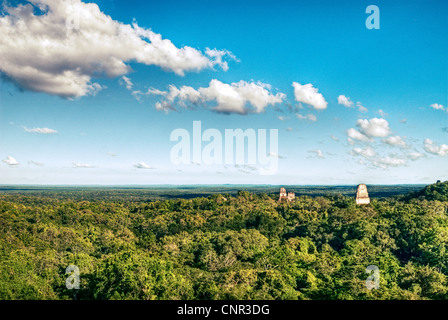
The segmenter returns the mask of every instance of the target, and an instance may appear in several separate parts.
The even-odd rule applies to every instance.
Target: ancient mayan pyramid
[[[295,193],[291,192],[286,193],[286,189],[281,187],[278,202],[279,202],[283,200],[291,201],[295,199]]]
[[[356,201],[357,205],[361,205],[368,204],[370,203],[370,199],[368,193],[367,188],[365,184],[359,184],[357,188]]]

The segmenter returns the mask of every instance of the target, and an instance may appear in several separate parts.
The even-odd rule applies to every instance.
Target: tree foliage
[[[353,197],[338,195],[316,196],[300,195],[291,202],[277,203],[275,194],[255,193],[243,190],[233,196],[216,194],[188,199],[134,200],[112,193],[107,197],[89,196],[90,201],[46,194],[0,194],[0,299],[300,299],[448,299],[448,293],[448,182],[441,182],[403,196],[373,199],[370,205],[357,206]],[[66,286],[65,268],[74,264],[80,269],[80,289],[69,290]],[[366,289],[368,265],[377,265],[380,271],[380,289]]]

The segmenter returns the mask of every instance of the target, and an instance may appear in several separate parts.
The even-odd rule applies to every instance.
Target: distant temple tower
[[[368,194],[366,185],[364,184],[359,184],[357,188],[356,201],[357,205],[371,204],[370,203],[370,199]]]
[[[281,201],[284,199],[288,201],[293,201],[291,200],[295,199],[295,193],[291,192],[286,193],[285,187],[280,189],[279,200],[278,199],[279,203]]]

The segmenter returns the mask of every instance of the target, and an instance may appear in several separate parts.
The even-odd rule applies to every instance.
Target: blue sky
[[[448,175],[448,30],[446,1],[305,1],[93,1],[98,7],[74,0],[65,2],[46,0],[40,2],[12,1],[2,10],[0,33],[9,35],[0,40],[0,70],[2,74],[0,104],[0,184],[165,184],[269,183],[276,184],[358,184],[431,183],[438,179],[446,180]],[[216,128],[224,135],[224,129],[279,129],[278,172],[272,175],[259,175],[256,165],[234,166],[195,164],[175,165],[170,160],[170,150],[176,144],[170,140],[170,133],[180,127],[192,132],[193,121],[201,121],[203,129]],[[366,29],[366,7],[373,4],[380,9],[380,29]],[[79,9],[78,28],[68,31],[66,21],[76,14]],[[294,92],[293,83],[311,86],[312,90]],[[179,91],[184,85],[192,95],[183,96],[170,90],[170,86]],[[171,46],[148,38],[155,35],[170,41]],[[178,59],[185,47],[193,48],[182,61]],[[238,100],[229,100],[226,92],[230,87]],[[300,97],[300,92],[312,95],[314,103]],[[207,47],[222,60],[207,54]],[[257,110],[255,101],[263,101]],[[13,18],[24,23],[11,23]],[[245,105],[237,104],[241,97]]]

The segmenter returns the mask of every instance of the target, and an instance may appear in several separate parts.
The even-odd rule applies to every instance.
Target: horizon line
[[[393,184],[389,183],[379,184],[378,183],[372,184],[365,183],[347,184],[201,184],[195,183],[197,184],[0,184],[0,187],[6,187],[10,186],[15,187],[25,186],[29,187],[36,186],[40,187],[44,186],[61,187],[125,187],[129,186],[138,187],[148,187],[171,186],[270,186],[274,187],[279,186],[300,186],[307,187],[330,186],[354,186],[362,184],[373,186],[400,186],[413,185],[417,186],[422,185],[428,185],[428,183],[403,183]]]

